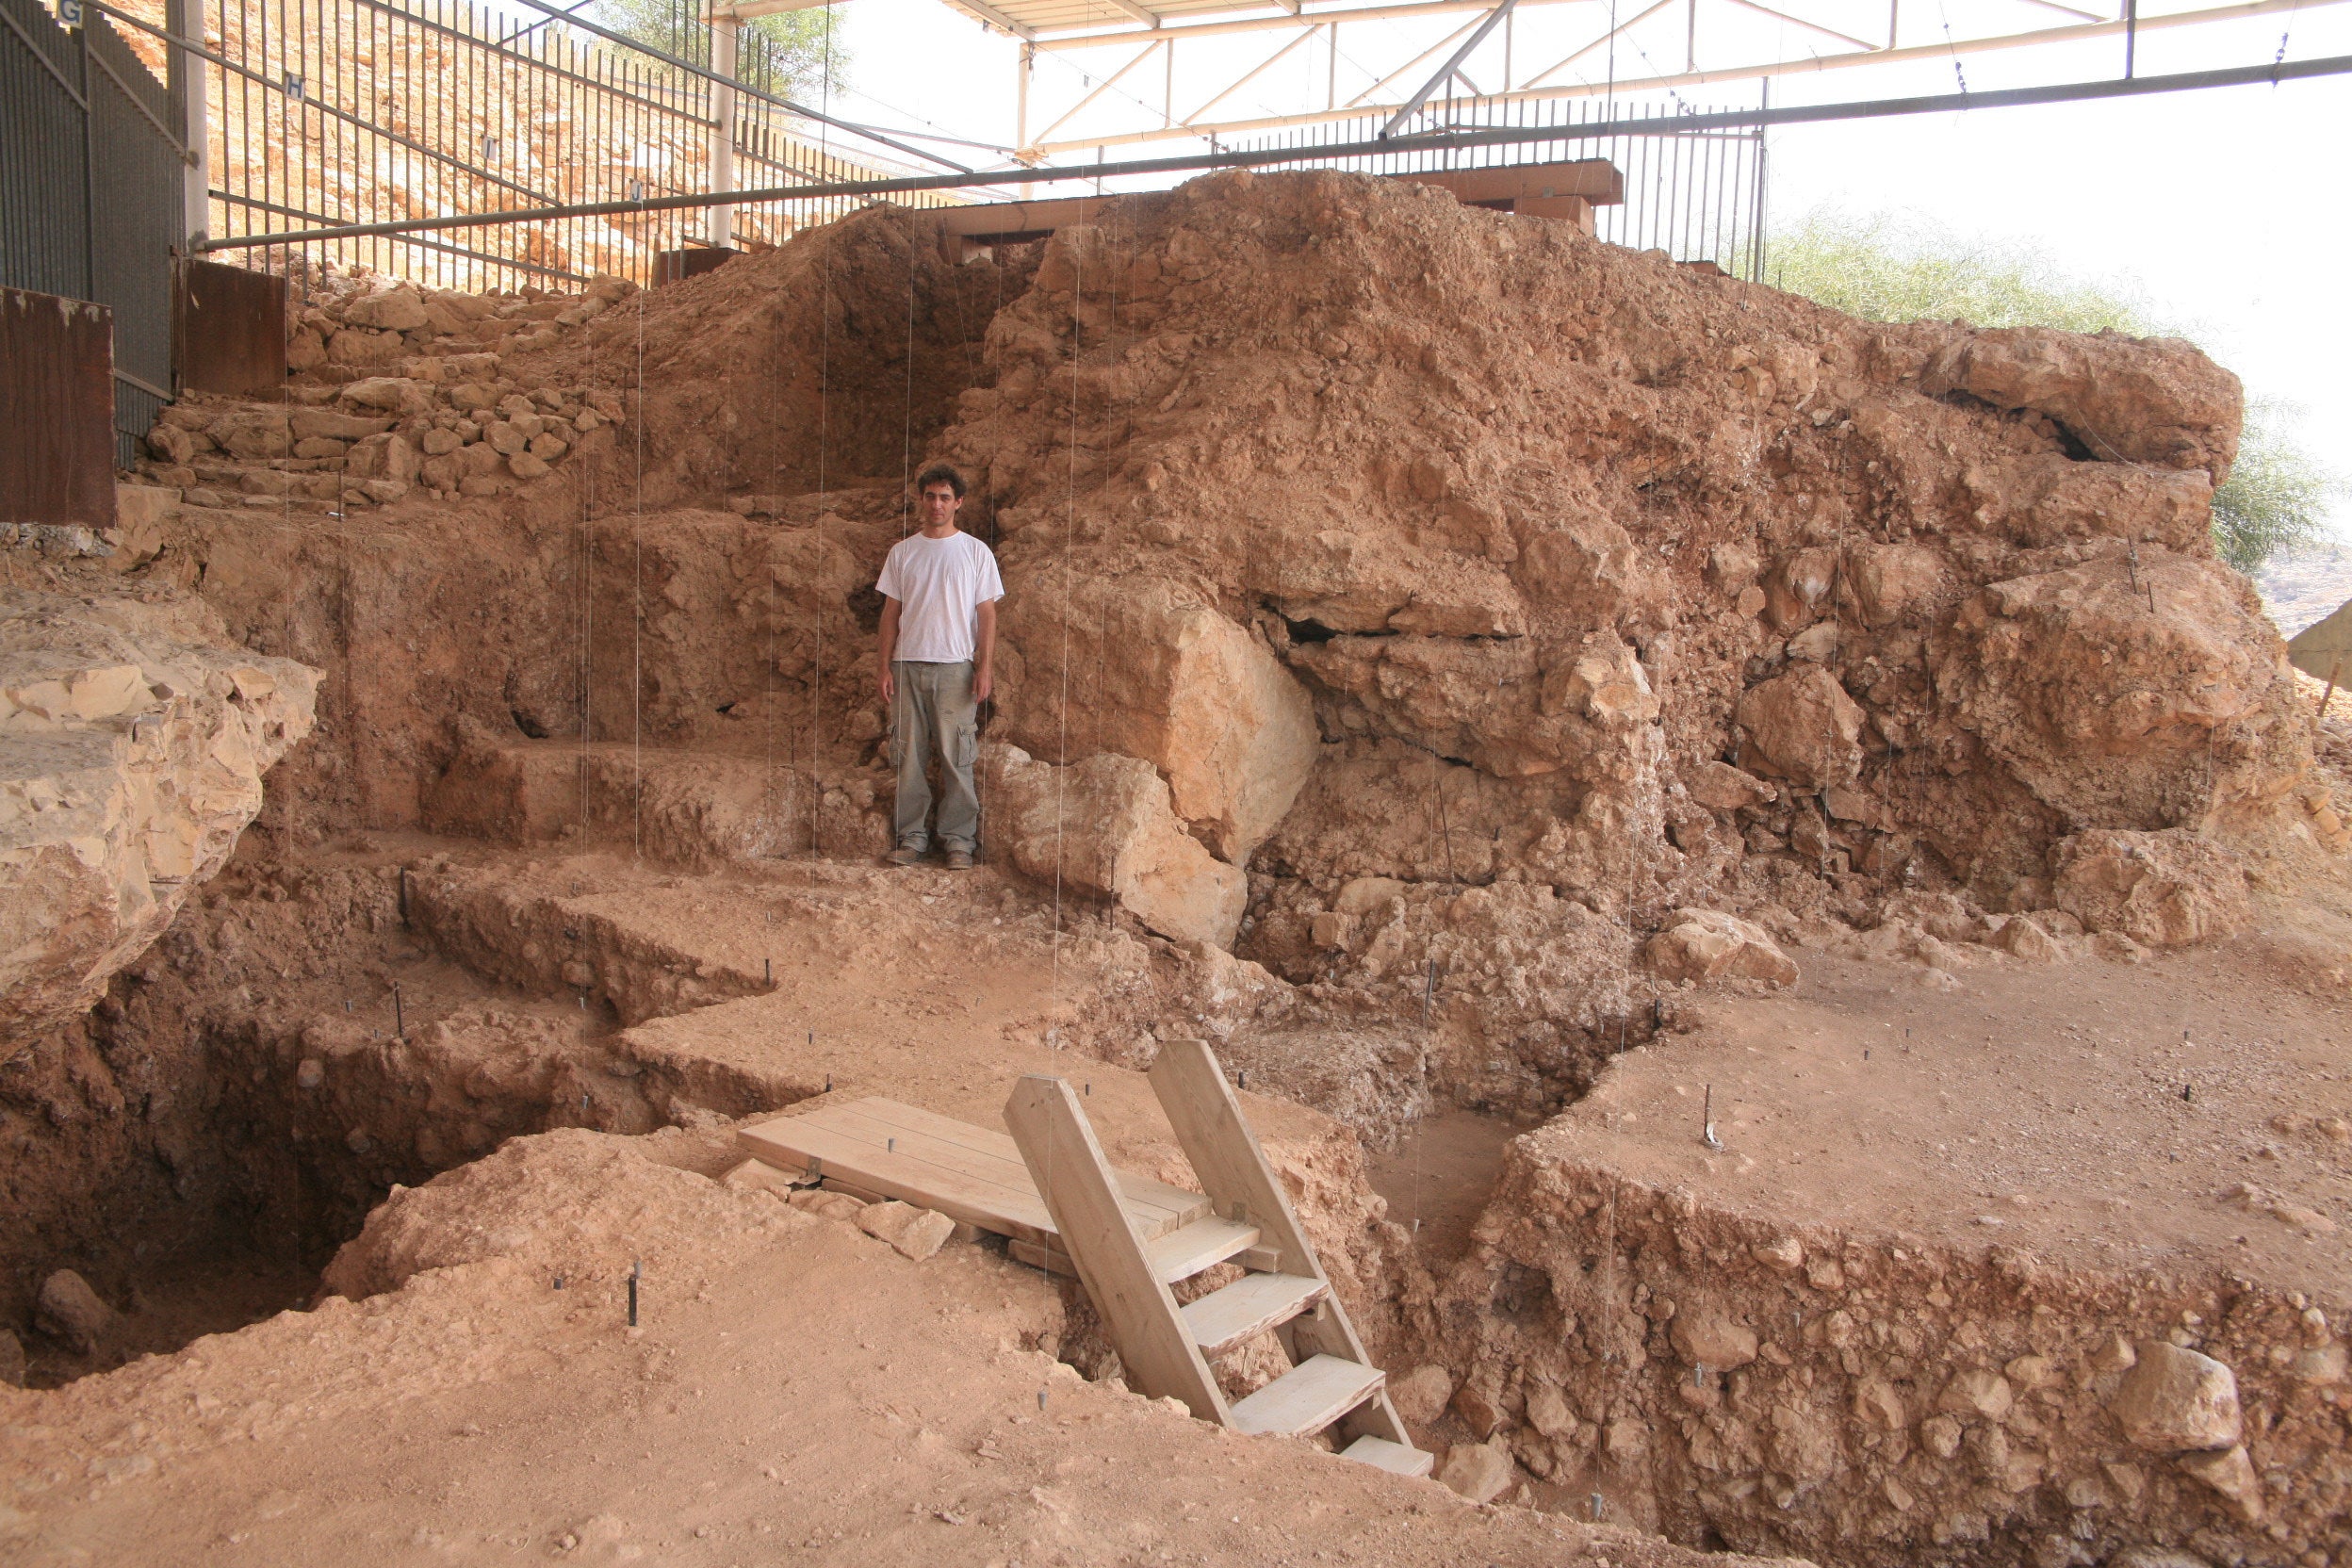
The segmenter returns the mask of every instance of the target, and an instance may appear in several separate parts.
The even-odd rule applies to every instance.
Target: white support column
[[[712,195],[735,190],[734,146],[737,127],[738,95],[733,84],[737,73],[739,19],[732,12],[713,8],[711,16],[711,71],[725,80],[713,87],[714,121],[710,142],[710,190]],[[730,204],[709,207],[705,237],[711,247],[730,247],[735,209]]]
[[[1016,133],[1014,140],[1017,154],[1025,153],[1029,142],[1029,103],[1036,52],[1034,43],[1022,42],[1017,70]]]
[[[183,173],[181,231],[184,243],[190,249],[209,234],[209,132],[207,62],[183,46],[169,46],[167,75],[181,94],[182,121],[177,129],[188,150]],[[200,45],[205,41],[205,0],[167,0],[165,21],[167,30]]]

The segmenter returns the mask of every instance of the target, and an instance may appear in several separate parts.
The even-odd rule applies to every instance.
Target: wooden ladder
[[[1410,1477],[1429,1474],[1432,1456],[1414,1447],[1386,1392],[1383,1372],[1372,1364],[1208,1045],[1198,1040],[1168,1043],[1147,1076],[1213,1206],[1209,1215],[1151,1238],[1133,1217],[1078,1098],[1064,1079],[1032,1074],[1021,1079],[1005,1107],[1004,1121],[1053,1219],[1062,1250],[1093,1300],[1135,1388],[1148,1396],[1178,1398],[1196,1415],[1252,1435],[1307,1436],[1337,1425],[1345,1456]],[[1271,1330],[1294,1364],[1287,1373],[1238,1401],[1227,1401],[1209,1362]],[[1180,1306],[1170,1286],[1226,1261],[1243,1266],[1243,1278]]]

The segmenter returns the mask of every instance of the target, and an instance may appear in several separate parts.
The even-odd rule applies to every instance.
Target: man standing
[[[957,529],[955,517],[968,488],[962,474],[946,463],[929,466],[915,482],[923,530],[891,548],[875,585],[886,600],[879,628],[878,681],[881,697],[891,713],[891,747],[897,774],[892,864],[909,866],[924,857],[933,834],[929,820],[933,799],[926,771],[932,751],[938,752],[942,780],[935,831],[950,869],[969,869],[973,862],[980,816],[974,781],[977,705],[991,694],[997,601],[1004,594],[997,564],[986,544]]]

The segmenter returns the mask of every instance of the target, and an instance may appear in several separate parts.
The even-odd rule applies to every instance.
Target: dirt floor
[[[693,1180],[591,1133],[531,1154],[526,1196],[550,1206],[628,1203],[635,1218],[606,1234],[607,1271],[594,1282],[495,1262],[464,1266],[392,1297],[283,1318],[234,1339],[201,1342],[175,1367],[118,1374],[140,1415],[98,1457],[34,1475],[8,1515],[14,1562],[487,1562],[491,1561],[1132,1564],[1242,1559],[1282,1565],[1324,1562],[1659,1565],[1697,1560],[1659,1543],[1513,1510],[1477,1511],[1431,1481],[1400,1481],[1303,1447],[1250,1443],[1078,1375],[1034,1345],[1060,1311],[1057,1294],[1033,1272],[964,1244],[915,1266],[852,1228],[735,1194],[720,1217],[695,1212],[677,1195]],[[649,1255],[640,1330],[629,1330],[611,1267],[641,1243]],[[85,1387],[57,1413],[72,1429],[122,1394]],[[189,1403],[212,1414],[211,1441],[183,1447]],[[347,1351],[356,1342],[373,1351],[370,1378],[352,1378]],[[657,1158],[709,1156],[666,1138]]]
[[[340,278],[299,329],[319,355],[280,406],[176,403],[115,558],[8,564],[29,657],[57,654],[63,605],[95,624],[210,605],[186,657],[235,666],[201,716],[253,728],[252,652],[302,662],[225,804],[198,874],[161,877],[127,830],[94,880],[47,811],[56,767],[0,793],[50,845],[43,1004],[0,1060],[0,1557],[30,1563],[592,1561],[1680,1565],[1729,1551],[1859,1568],[2352,1568],[2352,716],[2321,719],[2246,582],[2212,558],[2207,503],[2236,446],[2236,383],[2184,344],[1851,322],[1789,297],[1413,189],[1323,174],[1218,177],[972,261],[906,214],[877,209],[648,298],[609,279],[578,300],[427,301],[407,337],[352,315],[384,280]],[[1173,1039],[1212,1044],[1412,1431],[1456,1486],[1347,1465],[1316,1443],[1246,1442],[1135,1394],[1083,1293],[966,1235],[922,1262],[739,1169],[738,1128],[873,1094],[992,1127],[1021,1074],[1067,1077],[1118,1165],[1193,1183],[1141,1070]],[[870,698],[874,568],[904,530],[902,471],[940,451],[973,469],[972,526],[1005,565],[1004,677],[982,744],[985,863],[890,869],[886,722]],[[150,714],[91,703],[81,739],[135,749]],[[1264,1336],[1219,1370],[1233,1394],[1287,1364]],[[80,673],[133,659],[92,631]],[[152,674],[123,703],[189,698]]]
[[[1100,1338],[1060,1288],[986,1244],[958,1243],[919,1266],[850,1227],[722,1186],[736,1119],[874,1092],[988,1123],[1021,1070],[1077,1077],[1114,1159],[1182,1181],[1187,1174],[1137,1073],[1121,1064],[1205,995],[1183,954],[1071,905],[1057,940],[1051,893],[986,867],[969,875],[811,861],[690,877],[605,853],[538,858],[472,843],[376,835],[339,859],[406,864],[411,925],[375,937],[393,968],[343,1016],[350,978],[327,966],[302,1000],[388,1046],[393,977],[412,1037],[494,1056],[451,1018],[575,1019],[657,1133],[577,1127],[518,1137],[383,1204],[326,1274],[255,1250],[233,1267],[143,1273],[110,1372],[13,1399],[0,1457],[18,1560],[462,1561],[544,1555],[585,1560],[1141,1562],[1254,1556],[1276,1561],[1667,1561],[1674,1549],[1588,1520],[1658,1524],[1643,1486],[1610,1469],[1520,1479],[1516,1505],[1473,1511],[1437,1484],[1379,1478],[1303,1446],[1245,1445],[1070,1369],[1102,1369]],[[2340,1004],[2278,983],[2279,951],[2255,937],[2215,950],[2050,968],[1996,960],[1962,973],[1802,951],[1804,979],[1782,995],[1709,994],[1649,1047],[1617,1057],[1587,1098],[1544,1128],[1443,1109],[1370,1158],[1332,1121],[1253,1093],[1250,1113],[1397,1374],[1462,1352],[1380,1300],[1476,1278],[1497,1230],[1528,1211],[1488,1209],[1512,1149],[1608,1165],[1624,1179],[1852,1243],[2027,1248],[2061,1270],[2229,1272],[2333,1302],[2350,1295],[2337,1225],[2352,1220],[2351,1061]],[[602,951],[640,957],[566,975],[540,938],[595,923]],[[1415,1429],[1432,1448],[1478,1440],[1460,1399]],[[61,1381],[78,1364],[36,1335],[35,1382]],[[643,1331],[627,1329],[623,1280],[645,1261]],[[660,1004],[664,974],[736,994]],[[321,1051],[330,1094],[361,1046]],[[1709,1089],[1720,1152],[1701,1143]]]
[[[2289,1288],[2337,1298],[2352,1287],[2344,1230],[2352,1226],[2352,1023],[2341,1004],[2280,986],[2260,938],[2133,965],[2093,961],[2051,969],[1974,970],[1950,992],[1919,982],[1939,972],[1806,954],[1802,983],[1785,995],[1709,1002],[1697,1030],[1618,1060],[1597,1089],[1545,1133],[1658,1184],[1689,1184],[1728,1206],[1767,1208],[1777,1217],[1977,1248],[1997,1240],[2039,1250],[2053,1263],[2110,1269],[2241,1270]],[[1720,1152],[1701,1142],[1709,1088]]]

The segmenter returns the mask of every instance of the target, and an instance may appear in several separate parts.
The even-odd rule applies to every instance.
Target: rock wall
[[[219,872],[263,804],[263,775],[311,729],[318,672],[289,660],[258,656],[233,645],[219,616],[192,596],[93,590],[74,596],[0,589],[0,1062],[21,1054],[42,1034],[87,1012],[113,975],[162,935],[190,892]]]
[[[562,837],[560,760],[525,744],[586,739],[568,831],[611,832],[621,742],[636,843],[643,747],[721,755],[662,794],[660,854],[696,862],[698,824],[754,858],[788,844],[859,854],[877,829],[882,717],[869,692],[874,571],[907,526],[898,484],[927,455],[958,460],[978,484],[965,520],[1000,549],[1009,591],[991,739],[1054,769],[1148,767],[1168,798],[1120,811],[1084,884],[1167,936],[1223,942],[1298,992],[1283,1021],[1303,1049],[1419,1065],[1425,1091],[1527,1113],[1557,1105],[1608,1054],[1671,1022],[1695,970],[1644,962],[1663,923],[1742,918],[1779,941],[1917,947],[1919,899],[1952,900],[1940,939],[2060,955],[2084,928],[2119,947],[2206,939],[2242,925],[2257,893],[2344,852],[2275,634],[2207,542],[2209,496],[2235,452],[2236,382],[2181,342],[1857,322],[1792,297],[1388,181],[1302,173],[1217,176],[1111,204],[1101,221],[957,266],[921,215],[876,208],[693,281],[616,302],[502,301],[476,321],[406,328],[400,368],[438,401],[385,433],[418,441],[462,416],[443,386],[461,348],[492,409],[619,400],[545,475],[498,477],[498,496],[418,497],[290,540],[190,507],[162,530],[154,572],[206,589],[241,634],[349,673],[351,700],[301,778],[309,821],[488,827],[537,812],[532,837]],[[1008,859],[1070,871],[1069,822],[1021,806],[1070,795],[1064,775],[996,766]],[[310,390],[346,400],[384,368],[328,361]]]
[[[2123,1561],[2127,1548],[2178,1547],[2220,1563],[2328,1562],[2352,1517],[2352,1416],[2340,1302],[2323,1303],[2239,1278],[2171,1278],[2055,1268],[2018,1248],[1970,1250],[1791,1228],[1582,1162],[1540,1132],[1515,1143],[1469,1258],[1432,1294],[1408,1308],[1408,1322],[1443,1348],[1454,1384],[1452,1410],[1472,1439],[1498,1442],[1527,1473],[1574,1495],[1601,1490],[1674,1539],[1860,1565],[1937,1562],[2049,1567]]]
[[[969,392],[941,449],[988,477],[1005,571],[1003,733],[1033,754],[1119,753],[1152,762],[1196,838],[1252,878],[1237,951],[1315,990],[1326,1016],[1388,1028],[1435,999],[1455,1090],[1540,1107],[1572,1063],[1656,1027],[1674,999],[1633,963],[1642,939],[1677,908],[1747,914],[1784,939],[1876,925],[1893,897],[1950,891],[1978,916],[2064,908],[2145,939],[2198,939],[2231,929],[2232,877],[2287,874],[2347,845],[2319,787],[2276,633],[2207,541],[2209,498],[2235,454],[2238,384],[2185,342],[1854,321],[1790,296],[1393,183],[1318,172],[1210,177],[1058,233],[988,334],[990,382]],[[2084,860],[2114,859],[2114,832],[2197,844],[2190,908],[2161,916],[2058,890]],[[1530,952],[1504,961],[1456,894],[1482,887]],[[1513,1037],[1514,1067],[1487,1084],[1474,1064],[1494,1035]],[[1543,983],[1496,984],[1542,953]]]

